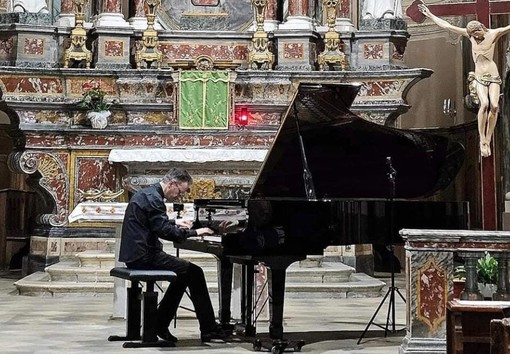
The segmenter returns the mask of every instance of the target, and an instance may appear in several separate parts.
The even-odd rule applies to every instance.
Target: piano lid
[[[301,83],[279,129],[273,144],[268,153],[251,191],[251,198],[267,197],[292,198],[309,199],[305,190],[311,188],[304,181],[312,181],[316,199],[343,198],[390,198],[391,184],[388,178],[389,167],[386,158],[391,157],[392,166],[396,171],[394,198],[414,198],[427,196],[449,185],[462,165],[464,157],[464,149],[461,144],[437,135],[382,126],[365,120],[355,115],[349,109],[359,90],[359,85],[351,84],[307,84]],[[304,178],[304,172],[309,171],[309,178]]]

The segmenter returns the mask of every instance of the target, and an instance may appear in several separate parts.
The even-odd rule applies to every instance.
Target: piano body
[[[460,144],[440,136],[380,126],[364,120],[352,113],[349,109],[360,87],[350,84],[300,84],[252,189],[247,201],[219,200],[196,200],[195,207],[197,216],[208,209],[209,220],[196,220],[201,223],[222,221],[214,219],[214,211],[224,208],[247,208],[248,222],[237,231],[225,233],[215,238],[194,238],[175,245],[176,247],[214,254],[218,258],[220,285],[220,321],[225,324],[230,322],[230,301],[232,281],[232,263],[243,264],[242,324],[247,335],[255,335],[252,307],[254,265],[260,262],[265,264],[268,270],[270,321],[269,335],[274,339],[283,339],[283,314],[286,268],[294,262],[305,259],[307,255],[320,255],[329,245],[372,244],[388,245],[402,243],[397,231],[403,228],[469,229],[469,211],[467,202],[437,202],[420,200],[446,187],[454,178],[463,163],[464,149]],[[394,169],[393,181],[389,179],[390,168]]]

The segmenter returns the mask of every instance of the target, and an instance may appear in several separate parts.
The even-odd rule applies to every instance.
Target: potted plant
[[[477,266],[477,272],[479,289],[482,294],[485,298],[492,298],[493,294],[497,289],[498,268],[498,264],[497,260],[486,251],[484,256],[478,259]]]
[[[77,107],[87,110],[87,117],[90,121],[93,128],[104,129],[108,124],[108,119],[111,115],[110,108],[112,104],[105,99],[106,93],[105,91],[101,90],[100,83],[97,83],[90,81],[82,85],[83,90],[84,90],[82,99],[77,103]]]

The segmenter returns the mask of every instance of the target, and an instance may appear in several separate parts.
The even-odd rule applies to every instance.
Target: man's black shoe
[[[209,332],[202,332],[201,335],[201,341],[204,342],[219,342],[217,341],[223,342],[227,341],[229,337],[221,327],[222,326],[217,326],[213,331]]]
[[[164,330],[162,330],[157,332],[158,337],[165,341],[175,343],[178,341],[178,338],[174,336],[170,333],[168,329]]]

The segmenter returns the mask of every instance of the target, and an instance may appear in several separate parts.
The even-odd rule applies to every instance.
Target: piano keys
[[[217,225],[222,219],[215,214],[220,210],[239,208],[247,210],[247,222],[239,224],[239,229],[209,240],[189,239],[174,246],[214,254],[218,259],[220,283],[220,320],[225,324],[230,322],[230,307],[232,280],[232,263],[242,263],[244,279],[242,324],[246,334],[255,334],[252,310],[253,268],[259,261],[268,267],[271,318],[269,332],[271,339],[283,339],[283,311],[286,268],[294,262],[305,259],[307,255],[321,255],[327,246],[371,243],[388,245],[402,242],[397,232],[402,228],[469,229],[469,204],[462,201],[439,202],[427,200],[433,194],[446,188],[454,179],[463,162],[464,152],[462,145],[442,136],[376,125],[358,117],[348,109],[359,91],[359,84],[300,84],[292,101],[246,201],[198,200],[195,205],[198,225]],[[393,186],[389,183],[388,158],[392,161],[396,173]]]

